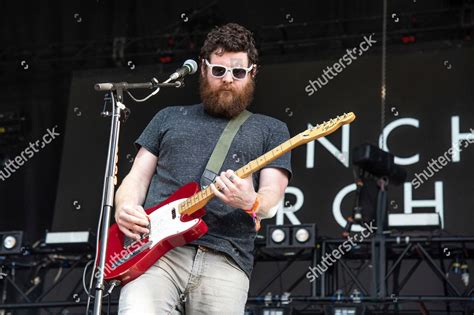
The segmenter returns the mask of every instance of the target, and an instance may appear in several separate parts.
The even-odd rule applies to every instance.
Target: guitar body
[[[162,203],[145,210],[150,219],[150,233],[144,238],[139,241],[134,241],[127,238],[119,229],[117,224],[113,224],[109,229],[108,236],[108,242],[104,272],[106,281],[117,280],[123,285],[131,281],[141,275],[161,257],[173,248],[187,244],[197,239],[206,233],[209,228],[201,218],[205,213],[204,207],[190,215],[181,215],[178,210],[178,205],[186,199],[200,190],[199,184],[192,182],[180,188]]]

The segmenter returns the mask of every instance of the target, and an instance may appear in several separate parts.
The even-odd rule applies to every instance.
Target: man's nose
[[[224,82],[228,83],[232,83],[233,81],[233,77],[231,71],[226,71],[226,72],[223,78],[222,78]]]

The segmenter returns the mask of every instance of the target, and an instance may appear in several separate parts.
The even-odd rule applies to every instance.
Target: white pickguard
[[[151,223],[151,230],[149,235],[149,239],[152,243],[150,248],[154,247],[157,243],[166,238],[173,235],[181,233],[189,229],[198,223],[199,219],[195,219],[185,222],[180,221],[181,216],[177,209],[179,204],[187,198],[176,200],[157,209],[149,215]],[[172,215],[172,209],[175,208],[176,210],[175,212],[176,216],[173,220]]]

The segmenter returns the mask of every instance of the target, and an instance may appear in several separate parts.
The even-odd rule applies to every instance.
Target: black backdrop
[[[237,5],[224,1],[197,1],[153,2],[117,0],[81,1],[52,1],[42,2],[20,1],[5,1],[1,4],[4,15],[0,22],[0,88],[2,92],[1,111],[17,111],[26,115],[29,127],[25,132],[25,140],[14,147],[1,147],[0,156],[15,157],[28,143],[42,136],[47,128],[58,125],[62,136],[44,149],[6,181],[0,183],[0,229],[4,231],[17,229],[26,231],[28,239],[33,242],[44,236],[44,230],[51,227],[64,140],[66,114],[71,114],[68,104],[72,76],[71,71],[81,69],[127,68],[127,61],[132,60],[136,66],[136,80],[143,80],[142,65],[158,64],[164,66],[171,61],[175,67],[186,58],[185,54],[197,52],[205,35],[213,26],[232,21],[243,24],[254,32],[263,64],[314,60],[341,57],[345,48],[353,47],[363,34],[380,33],[382,24],[382,2],[377,0],[331,1],[273,1],[270,7],[266,2],[242,1]],[[468,84],[468,64],[462,52],[451,58],[444,48],[470,45],[472,25],[463,10],[469,10],[468,1],[423,1],[388,1],[389,16],[387,40],[388,50],[388,100],[400,109],[400,115],[405,115],[416,106],[433,109],[435,105],[449,106],[461,99],[472,101],[472,97],[458,95],[469,93],[469,89],[451,87],[450,93],[444,90],[448,85]],[[309,79],[315,79],[332,60],[309,69],[305,78],[294,74],[301,83],[297,90],[303,101],[297,101],[293,95],[283,104],[278,100],[272,107],[279,106],[278,110],[266,109],[262,103],[255,106],[257,111],[266,111],[285,120],[295,120],[303,112],[292,110],[294,116],[288,117],[285,111],[290,105],[298,109],[323,108],[335,104],[341,92],[352,88],[342,82],[369,83],[375,87],[380,78],[378,67],[368,71],[358,61],[315,95],[304,98],[304,89]],[[427,56],[422,50],[438,52],[431,63],[433,69],[421,69],[415,64]],[[429,90],[410,99],[416,104],[408,106],[408,93],[420,84]],[[361,102],[377,112],[378,89],[371,89],[371,100]],[[406,64],[394,66],[396,52],[401,50],[407,54]],[[122,56],[118,55],[114,42],[118,37],[126,40]],[[163,94],[153,100],[153,112],[166,104]],[[407,45],[402,43],[403,34],[416,35],[416,43]],[[380,37],[378,43],[366,55],[375,55],[374,64],[380,56]],[[405,149],[392,138],[391,148],[402,154]],[[272,77],[272,92],[276,93],[275,85],[280,83],[278,77]],[[411,132],[409,126],[396,130],[394,134]],[[379,122],[375,113],[370,123],[374,129]],[[459,168],[464,174],[464,162],[444,170]],[[304,173],[316,175],[319,165]],[[348,105],[355,91],[342,101]],[[322,159],[326,159],[326,152],[317,147]],[[322,110],[314,120],[326,118]],[[259,80],[262,87],[265,83],[263,71]],[[303,126],[289,123],[298,132]],[[431,79],[441,83],[431,88]],[[188,22],[183,21],[182,13],[188,14]],[[187,103],[194,103],[196,98],[193,94]],[[97,98],[94,104],[100,107],[101,99]],[[442,133],[447,144],[449,133]],[[301,216],[309,210],[300,210],[297,214]],[[448,72],[445,63],[453,67]],[[175,103],[178,98],[172,98],[169,103]],[[166,68],[165,74],[175,69]],[[365,86],[357,91],[368,91]],[[428,102],[429,94],[435,100]],[[414,102],[422,96],[424,101]],[[370,80],[365,74],[371,71]],[[98,71],[103,75],[110,72]],[[336,226],[329,225],[331,231]],[[26,70],[23,61],[29,66]],[[141,129],[141,125],[132,128]]]
[[[0,183],[0,230],[24,229],[30,242],[38,240],[51,225],[55,208],[54,230],[95,228],[105,161],[105,148],[109,122],[98,117],[102,106],[102,95],[91,90],[94,82],[105,80],[143,80],[159,73],[168,74],[186,58],[185,54],[200,47],[203,37],[213,26],[232,21],[243,24],[255,33],[263,64],[258,79],[257,100],[252,110],[277,117],[288,123],[292,134],[305,129],[308,122],[317,122],[348,110],[356,112],[359,118],[350,128],[350,146],[366,141],[376,142],[380,128],[380,36],[376,46],[310,98],[304,92],[305,86],[320,75],[323,69],[343,56],[345,48],[353,47],[362,35],[382,31],[382,0],[302,1],[242,1],[237,4],[226,1],[131,1],[126,0],[54,1],[3,1],[1,5],[3,14],[0,24],[0,83],[2,112],[13,110],[26,114],[29,124],[24,142],[13,148],[2,148],[14,157],[31,141],[39,139],[47,128],[58,125],[61,136],[30,160],[8,180]],[[427,161],[445,152],[451,143],[451,115],[460,116],[461,133],[473,127],[473,50],[453,47],[471,46],[472,17],[469,0],[388,1],[387,122],[410,117],[420,120],[420,129],[406,126],[394,130],[387,142],[392,151],[405,158],[419,152],[420,162],[407,166],[410,179],[425,168]],[[317,222],[321,235],[339,235],[341,231],[332,214],[332,204],[337,193],[352,182],[352,172],[316,142],[314,168],[306,169],[307,147],[298,148],[293,155],[294,178],[290,185],[301,190],[305,199],[296,216],[302,222]],[[414,198],[433,199],[435,181],[443,181],[445,229],[454,234],[473,234],[473,217],[472,176],[473,148],[469,147],[461,153],[461,163],[451,163],[414,193]],[[163,91],[151,101],[143,104],[126,103],[132,108],[132,117],[123,127],[120,156],[120,179],[126,174],[131,165],[128,161],[134,153],[132,142],[155,112],[169,104],[191,104],[197,101],[196,78],[189,78],[187,89],[179,91]],[[428,280],[434,278],[427,265],[422,264],[419,276],[409,281],[406,294],[444,294],[439,286]],[[252,280],[251,295],[281,266],[284,262],[257,264]],[[390,211],[404,212],[403,187],[390,189]],[[289,284],[311,264],[303,261],[281,279],[280,284]],[[124,55],[116,57],[114,40],[121,37],[126,39]],[[70,71],[80,69],[103,69],[113,67],[123,69],[78,73],[73,76]],[[338,149],[341,145],[341,130],[328,137]],[[408,45],[400,43],[404,34],[416,36],[416,42]],[[346,216],[352,205],[351,194],[342,204]],[[294,60],[304,61],[322,60],[314,63],[286,64]],[[167,66],[160,56],[171,56],[172,65]],[[145,64],[161,64],[164,68],[143,68]],[[127,60],[134,60],[135,70],[127,69]],[[189,22],[183,22],[182,13],[189,13]],[[23,59],[30,65],[27,70],[20,65]],[[291,193],[287,197],[290,204],[295,201]],[[433,212],[433,207],[417,211]],[[392,115],[393,106],[400,116]],[[271,292],[282,292],[270,286]]]
[[[468,133],[474,126],[474,93],[472,87],[474,76],[474,50],[464,48],[414,54],[400,54],[391,56],[387,65],[388,86],[385,113],[386,124],[404,119],[417,119],[420,127],[403,126],[394,129],[387,140],[390,150],[397,156],[405,158],[419,153],[419,162],[405,166],[408,172],[407,183],[426,168],[428,161],[441,155],[451,147],[452,117],[459,117],[460,133]],[[361,56],[325,86],[311,96],[306,95],[305,88],[309,80],[314,80],[322,74],[322,70],[340,58],[312,62],[266,65],[261,68],[257,78],[257,94],[251,110],[273,116],[287,123],[292,135],[307,128],[309,123],[316,124],[344,112],[354,111],[359,118],[348,127],[348,149],[363,142],[378,143],[381,121],[380,94],[380,58],[376,56]],[[75,73],[72,83],[53,225],[53,230],[68,230],[95,229],[99,208],[110,120],[99,117],[103,104],[103,95],[93,90],[94,82],[124,80],[132,82],[144,80],[156,75],[161,70],[154,67],[132,69]],[[295,172],[283,206],[295,210],[297,221],[317,223],[320,235],[339,236],[343,228],[336,222],[333,212],[333,203],[338,193],[353,182],[350,160],[341,161],[342,156],[331,154],[319,141],[314,146],[314,159],[310,158],[311,145],[302,146],[293,151],[292,164]],[[442,200],[438,197],[445,229],[454,234],[472,234],[474,199],[472,192],[474,187],[473,180],[474,144],[462,150],[459,162],[450,163],[413,193],[413,200],[435,198],[435,182],[442,182]],[[119,183],[129,170],[135,151],[133,141],[157,111],[167,105],[188,105],[198,102],[197,76],[187,78],[185,89],[163,90],[149,101],[137,105],[127,95],[126,102],[132,112],[129,120],[122,126],[119,154]],[[406,194],[402,186],[389,188],[390,213],[404,213]],[[342,129],[326,138],[340,151],[342,144]],[[342,202],[342,216],[348,216],[353,203],[353,194],[349,194]],[[414,208],[413,212],[434,213],[434,207]],[[308,167],[308,160],[312,160],[315,167]],[[408,183],[404,189],[412,189]],[[273,223],[278,219],[266,220]],[[285,215],[285,223],[290,223]]]

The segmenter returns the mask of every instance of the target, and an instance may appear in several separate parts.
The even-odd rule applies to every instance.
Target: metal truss
[[[324,305],[363,305],[367,314],[419,314],[420,311],[427,314],[466,314],[474,308],[474,286],[471,281],[470,285],[464,287],[449,274],[451,262],[460,257],[466,262],[474,260],[474,237],[444,237],[399,235],[385,238],[385,268],[386,272],[381,283],[375,283],[377,269],[371,264],[379,262],[371,260],[374,253],[372,249],[375,238],[363,241],[339,259],[311,285],[311,291],[307,296],[281,295],[261,295],[295,262],[301,260],[311,262],[315,266],[322,263],[322,258],[336,249],[348,239],[324,239],[319,241],[315,249],[297,251],[278,272],[272,275],[256,296],[249,297],[248,305],[292,305],[301,309],[294,314],[324,314]],[[445,294],[436,296],[429,294],[405,294],[407,284],[421,269],[419,268],[422,263],[426,264],[439,281],[439,287]],[[286,284],[282,290],[289,293],[302,281],[308,282],[306,275],[309,269],[305,269],[300,276],[295,276],[293,282]],[[273,261],[285,260],[283,255],[267,255],[265,249],[260,249],[260,260]],[[380,287],[386,288],[385,295],[380,295]],[[406,307],[419,307],[410,313]],[[439,304],[445,307],[440,311]],[[402,266],[405,274],[401,275]],[[357,266],[352,265],[356,262]],[[389,282],[393,283],[390,287]]]

